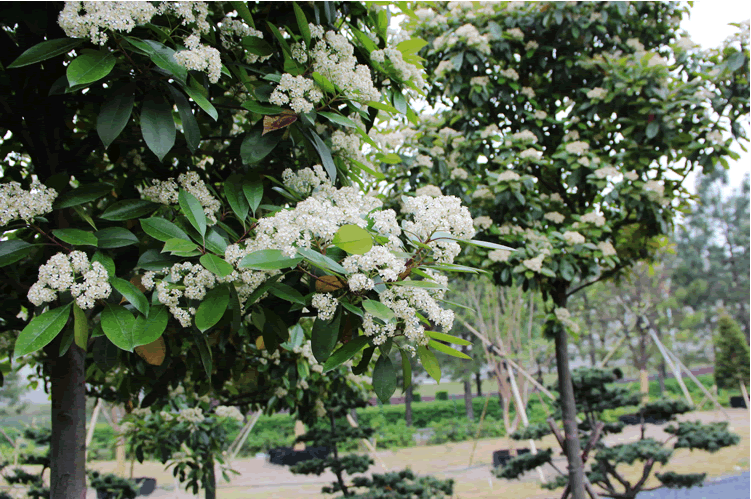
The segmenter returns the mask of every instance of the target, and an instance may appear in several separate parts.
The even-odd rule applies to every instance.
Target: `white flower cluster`
[[[587,97],[591,99],[603,99],[607,94],[607,90],[603,88],[599,87],[595,87],[587,92]]]
[[[200,300],[204,298],[208,289],[213,288],[218,281],[212,272],[206,270],[202,265],[185,262],[175,264],[171,268],[158,272],[150,271],[145,273],[141,282],[148,291],[156,287],[158,301],[167,306],[174,317],[180,322],[183,327],[190,327],[195,310],[192,306],[187,308],[180,305],[180,298],[191,300]],[[168,274],[156,284],[153,278],[162,274]]]
[[[578,232],[574,231],[566,231],[563,235],[563,239],[570,245],[582,244],[586,242],[585,237]]]
[[[404,213],[412,216],[413,220],[405,220],[402,224],[402,229],[423,242],[429,241],[435,231],[444,231],[459,239],[471,239],[475,234],[472,218],[467,208],[461,205],[460,199],[454,196],[444,196],[432,198],[428,196],[404,197]],[[460,251],[460,247],[456,242],[446,239],[439,239],[428,243],[434,253],[435,261],[451,264]]]
[[[470,85],[483,87],[488,86],[490,82],[489,77],[485,76],[478,76],[476,77],[472,77],[470,80]]]
[[[594,171],[594,175],[599,179],[604,179],[610,177],[617,177],[620,173],[616,167],[610,166],[605,166]]]
[[[515,172],[511,170],[506,170],[498,175],[497,180],[499,182],[506,182],[517,181],[521,179],[520,175]],[[526,157],[523,152],[521,156],[523,158],[528,157],[528,154]],[[532,151],[538,152],[532,149],[528,149]],[[534,157],[538,157],[535,153]]]
[[[422,71],[416,66],[404,61],[402,52],[394,47],[387,47],[381,50],[375,50],[370,54],[372,61],[382,63],[388,62],[394,69],[400,78],[405,82],[413,82],[417,88],[423,88],[425,84]]]
[[[664,185],[659,182],[660,181],[654,180],[648,180],[644,185],[644,189],[648,191],[655,192],[658,197],[662,197],[664,193]]]
[[[528,148],[520,153],[520,155],[519,155],[521,159],[528,159],[537,160],[541,158],[543,154],[539,151],[533,148]]]
[[[489,228],[493,225],[493,220],[488,216],[483,216],[485,215],[474,218],[473,225],[480,228],[481,230],[485,230]]]
[[[11,182],[0,185],[0,226],[4,226],[11,221],[17,219],[22,219],[29,223],[35,216],[40,216],[48,213],[52,211],[52,205],[58,194],[56,190],[45,186],[34,179],[31,184],[29,190],[24,190],[19,182]]]
[[[530,87],[523,87],[520,91],[521,94],[531,99],[535,97],[535,92],[533,91],[535,90]]]
[[[286,72],[282,76],[279,84],[271,94],[269,100],[270,104],[281,105],[289,104],[292,110],[296,113],[308,113],[314,109],[314,104],[320,102],[323,98],[323,94],[319,88],[317,88],[313,80],[306,78],[301,75],[293,76]]]
[[[721,144],[724,142],[723,135],[721,131],[716,129],[707,133],[706,138],[707,141],[712,143]]]
[[[600,227],[605,226],[606,220],[604,216],[594,212],[590,212],[580,217],[580,222],[585,223],[593,223],[595,226]]]
[[[361,255],[350,255],[343,260],[342,265],[348,273],[355,273],[359,272],[367,274],[371,274],[376,271],[384,281],[393,281],[397,280],[400,274],[406,270],[406,260],[395,255],[387,247],[381,246],[374,246],[367,252]]]
[[[375,285],[374,281],[366,275],[361,273],[354,273],[349,276],[348,281],[348,285],[349,289],[353,292],[367,291],[373,289]]]
[[[580,155],[584,153],[589,150],[589,144],[585,142],[579,141],[574,141],[566,144],[565,149],[567,153]]]
[[[524,130],[515,133],[511,136],[511,140],[513,141],[526,143],[527,142],[535,144],[538,140],[537,136],[530,130]]]
[[[209,225],[213,225],[217,223],[216,213],[221,210],[221,204],[217,199],[213,197],[203,181],[196,172],[187,172],[189,173],[179,175],[176,183],[174,178],[170,178],[165,181],[153,180],[153,185],[145,188],[139,188],[140,193],[142,198],[157,203],[170,205],[178,203],[179,187],[191,194],[199,201],[204,210]]]
[[[538,273],[542,270],[542,263],[545,257],[545,254],[541,254],[536,257],[529,259],[523,260],[522,263],[528,269]]]
[[[194,408],[187,408],[180,410],[180,411],[176,418],[178,423],[184,422],[188,423],[192,428],[196,429],[198,424],[204,421],[205,417],[201,408],[199,406]]]
[[[179,51],[174,56],[177,63],[189,70],[201,71],[207,73],[210,82],[215,83],[220,80],[222,66],[220,53],[217,49],[201,43],[199,35],[193,34],[185,39],[186,50]]]
[[[453,62],[448,60],[444,60],[439,62],[439,63],[434,71],[434,75],[439,78],[443,77],[446,73],[448,71],[454,70],[455,67]]]
[[[559,322],[568,327],[575,333],[579,333],[580,329],[578,324],[572,320],[570,312],[565,308],[556,308],[554,311],[555,315]]]
[[[461,168],[455,168],[451,170],[450,177],[451,179],[460,180],[466,180],[468,177],[468,172],[465,170]]]
[[[637,172],[633,171],[628,171],[624,173],[624,177],[629,180],[632,181],[638,180],[639,176]]]
[[[74,1],[66,1],[63,9],[58,18],[58,23],[68,37],[77,38],[90,38],[93,44],[103,45],[108,41],[107,30],[129,33],[135,26],[148,23],[157,12],[157,8],[153,6],[151,2],[140,1],[132,2],[120,1],[116,2]]]
[[[522,30],[518,28],[512,28],[505,31],[505,33],[509,35],[512,39],[520,41],[524,39],[524,34]]]
[[[508,250],[502,249],[496,249],[488,253],[488,257],[491,261],[496,262],[507,262],[512,252]]]
[[[617,252],[611,243],[607,241],[604,241],[597,244],[597,246],[605,257],[610,256],[616,256]]]
[[[557,212],[549,212],[544,215],[544,218],[553,222],[553,223],[560,224],[565,220],[565,216]]]
[[[243,421],[244,417],[240,410],[234,406],[218,406],[215,410],[216,416],[220,418],[225,418],[232,419],[239,422]]]
[[[304,168],[294,173],[289,167],[282,172],[282,179],[285,186],[290,189],[302,194],[306,194],[319,186],[323,183],[329,182],[326,174],[321,165],[314,165],[312,170],[309,168]]]
[[[536,41],[532,40],[530,40],[525,46],[525,50],[529,51],[530,50],[536,50],[539,46],[539,45]]]
[[[499,72],[502,76],[513,81],[517,81],[519,78],[519,74],[513,69],[510,68],[499,71]]]
[[[232,49],[240,46],[239,40],[246,36],[252,36],[260,38],[264,37],[262,32],[251,27],[246,24],[241,20],[228,17],[225,17],[220,24],[219,29],[222,46],[226,49]],[[263,62],[271,57],[272,53],[266,56],[261,56],[245,51],[245,63],[252,64],[259,62]]]
[[[334,316],[338,304],[338,300],[334,296],[329,293],[318,293],[313,295],[311,305],[318,310],[318,319],[325,321],[330,321]]]
[[[533,114],[536,119],[541,120],[545,120],[547,117],[548,116],[546,112],[541,110],[536,110]]]
[[[417,196],[421,196],[438,197],[442,195],[440,188],[434,185],[427,185],[422,187],[417,188],[415,192]]]
[[[73,251],[68,255],[58,253],[50,258],[46,264],[40,267],[38,281],[31,286],[26,297],[36,306],[40,306],[44,303],[54,301],[57,297],[57,292],[70,290],[72,296],[76,298],[76,302],[81,309],[92,309],[97,299],[105,299],[111,294],[111,287],[108,282],[109,276],[103,265],[98,262],[90,262],[86,254],[80,251]],[[83,276],[83,282],[76,282],[76,274]]]

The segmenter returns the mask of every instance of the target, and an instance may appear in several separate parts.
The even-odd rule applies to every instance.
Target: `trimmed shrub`
[[[435,399],[438,401],[444,401],[449,400],[449,395],[447,391],[437,391]]]

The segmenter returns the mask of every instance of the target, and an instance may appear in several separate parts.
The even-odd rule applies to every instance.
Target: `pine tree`
[[[748,386],[749,376],[749,347],[739,325],[730,315],[724,313],[719,317],[717,333],[714,337],[715,359],[715,368],[714,377],[719,388],[737,388],[740,380]]]

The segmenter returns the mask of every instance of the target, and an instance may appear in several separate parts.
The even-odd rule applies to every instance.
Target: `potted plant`
[[[113,474],[101,474],[95,470],[89,473],[91,487],[97,491],[97,499],[135,499],[138,494],[135,483],[132,481]]]

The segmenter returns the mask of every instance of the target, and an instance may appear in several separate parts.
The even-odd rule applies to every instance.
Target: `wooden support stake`
[[[682,379],[680,369],[672,360],[666,348],[659,339],[652,329],[648,329],[653,340],[657,346],[666,363],[668,364],[680,386],[683,393],[689,405],[694,406],[694,404],[689,392]]]
[[[102,400],[103,399],[99,398],[94,408],[88,430],[85,443],[86,447],[85,456],[85,462],[87,462],[88,450],[92,442],[96,424],[98,417],[100,411],[102,406]]]
[[[261,411],[256,411],[246,425],[244,429],[244,433],[241,439],[237,443],[235,447],[231,452],[229,457],[229,461],[234,460],[246,441],[251,431],[259,419],[262,413]]]
[[[488,391],[485,401],[481,417],[476,434],[468,466],[469,468],[472,464],[473,458],[481,431],[484,420],[486,414],[489,401],[490,397],[490,393]]]
[[[625,340],[625,336],[624,336],[619,339],[619,340],[611,349],[607,354],[605,358],[599,363],[599,368],[604,368],[607,363],[610,359],[612,357],[623,342]]]
[[[507,367],[513,395],[517,406],[517,411],[520,416],[524,427],[528,427],[529,423],[526,411],[526,406],[523,402],[515,378],[514,368],[509,365]],[[530,439],[529,442],[531,453],[534,455],[538,454],[534,440]],[[546,479],[541,466],[536,469],[542,483],[546,483]]]
[[[740,384],[741,392],[746,403],[747,408],[749,405],[749,395],[747,391],[744,383],[743,380],[740,380]]]
[[[728,420],[730,419],[729,415],[722,406],[719,402],[693,374],[674,354],[672,354],[674,360],[677,364],[689,377],[702,391],[717,407],[725,416]]]
[[[365,446],[366,446],[373,456],[379,463],[384,470],[384,471],[388,471],[387,467],[376,451],[372,444],[367,439],[363,438],[362,441]],[[350,414],[347,414],[346,417],[347,420],[352,427],[356,428],[360,426],[354,420]]]

